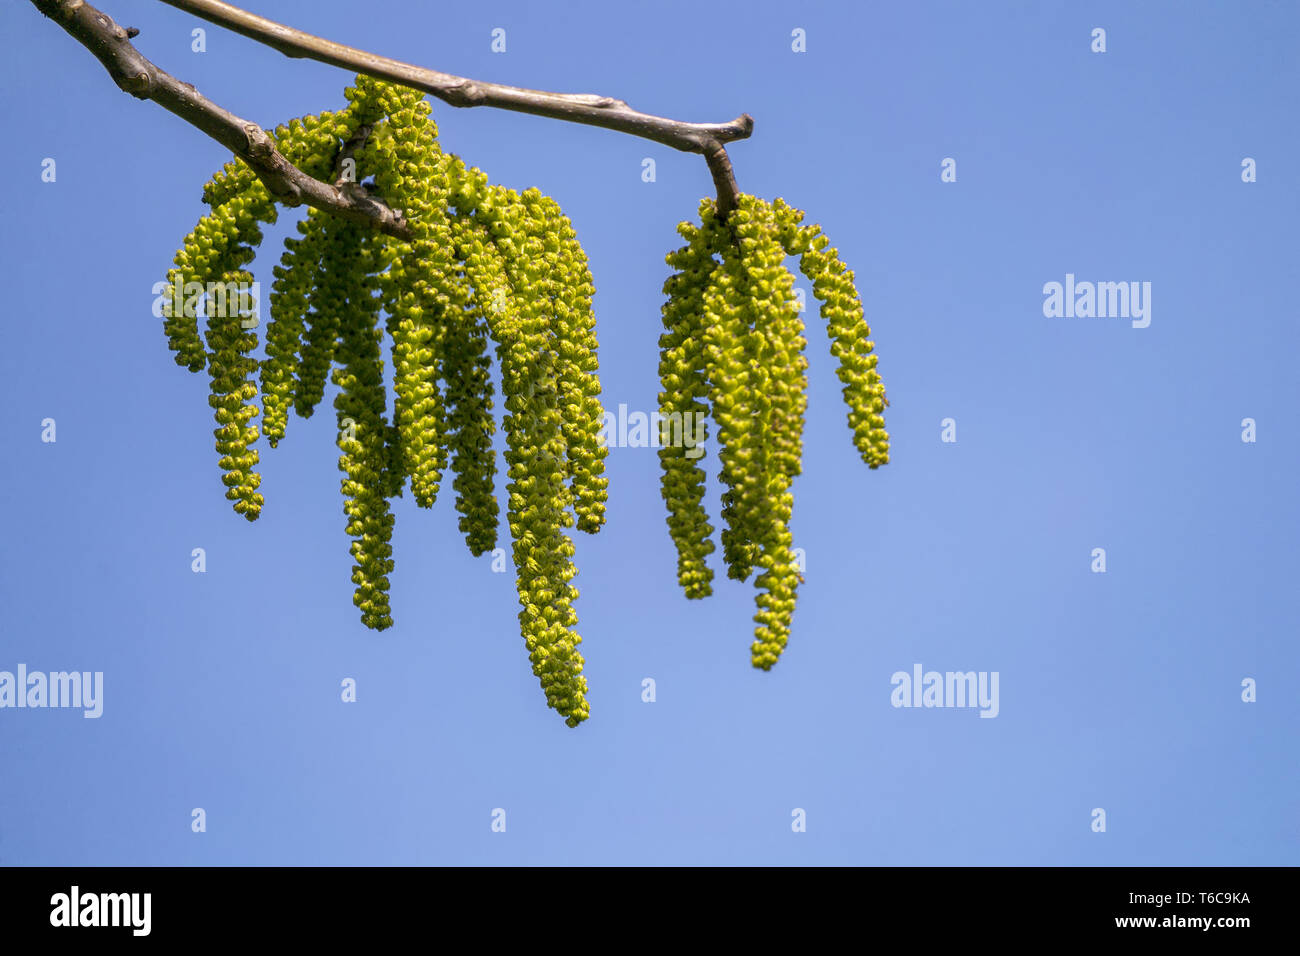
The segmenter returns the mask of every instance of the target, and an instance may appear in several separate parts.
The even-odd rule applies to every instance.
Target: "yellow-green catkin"
[[[386,329],[391,337],[396,331],[398,322],[397,300],[400,295],[396,280],[401,270],[401,257],[410,251],[410,244],[388,237],[375,236],[370,248],[371,264],[376,276],[380,304],[386,315]],[[375,122],[363,147],[356,152],[358,182],[374,177],[372,187],[377,194],[379,183],[389,184],[394,176],[393,133],[382,116]],[[402,428],[395,419],[385,427],[384,458],[381,474],[381,485],[384,496],[390,499],[402,496],[407,478],[407,459],[402,446]],[[379,113],[383,114],[389,85],[358,75],[357,82],[358,92],[372,101]]]
[[[248,166],[237,160],[225,164],[204,187],[204,199],[211,208],[185,239],[168,274],[169,290],[164,306],[165,330],[178,364],[196,372],[208,368],[210,379],[210,401],[218,426],[214,433],[227,498],[233,502],[234,510],[250,521],[258,518],[264,498],[259,493],[258,452],[250,447],[260,435],[252,421],[260,410],[253,404],[258,389],[250,379],[259,364],[250,354],[256,347],[257,303],[252,301],[253,277],[246,269],[262,239],[260,223],[275,223],[278,209],[265,187]],[[198,324],[200,314],[207,320],[201,336]]]
[[[267,328],[267,358],[260,364],[263,401],[263,431],[273,448],[284,435],[290,406],[309,417],[321,399],[339,337],[337,317],[316,289],[326,240],[325,225],[330,217],[313,209],[297,225],[298,238],[288,237],[280,264],[273,268],[274,281],[270,298],[271,318]],[[273,136],[288,159],[323,178],[331,178],[339,170],[341,150],[359,127],[372,125],[382,114],[373,87],[360,84],[345,91],[350,106],[344,111],[303,118],[277,128]],[[307,332],[307,316],[314,303],[317,311]]]
[[[276,447],[285,434],[289,411],[293,408],[295,384],[299,371],[299,351],[302,347],[310,295],[315,286],[325,241],[325,216],[308,215],[296,225],[299,238],[287,237],[281,263],[273,268],[274,280],[270,297],[270,317],[265,332],[267,357],[261,362],[261,388],[263,404],[262,429],[271,447]]]
[[[351,109],[299,118],[268,132],[277,148],[293,164],[315,178],[327,179],[343,138],[349,136],[362,119]],[[236,158],[224,165],[204,186],[203,199],[214,211],[239,196],[250,196],[256,203],[256,212],[263,222],[272,223],[276,218],[276,208],[254,171],[240,159]],[[168,273],[168,281],[174,287],[179,276],[182,289],[186,282],[195,281],[205,284],[213,274],[211,256],[205,252],[223,227],[223,220],[210,214],[203,218],[177,255],[177,268]],[[166,329],[177,363],[194,371],[202,370],[206,361],[196,324],[189,321],[197,315],[192,305],[187,315],[183,304],[193,297],[187,294],[180,302],[170,302]],[[271,441],[272,446],[284,432],[281,425]]]
[[[363,120],[353,108],[341,111],[327,111],[298,118],[276,128],[271,135],[277,147],[287,160],[308,175],[318,180],[332,182],[336,174],[335,168],[342,142],[349,138]]]
[[[388,499],[402,494],[408,478],[417,505],[432,506],[445,468],[452,467],[460,529],[476,556],[495,547],[497,536],[493,402],[488,342],[493,341],[501,368],[508,472],[507,515],[512,535],[522,635],[548,703],[573,727],[590,716],[574,602],[578,596],[572,527],[592,534],[604,524],[607,493],[591,272],[573,226],[556,203],[533,188],[522,194],[489,184],[483,172],[441,152],[427,102],[416,92],[359,75],[345,110],[302,117],[268,132],[286,159],[308,175],[347,190],[368,192],[406,218],[412,238],[403,242],[311,208],[273,271],[266,359],[254,361],[256,322],[221,307],[205,290],[252,282],[246,267],[261,236],[258,223],[275,221],[275,203],[252,169],[238,159],[225,165],[204,188],[211,209],[179,251],[164,300],[166,333],[179,365],[210,372],[223,479],[237,512],[255,519],[263,502],[258,487],[253,373],[260,367],[266,437],[274,447],[285,434],[289,408],[308,418],[323,399],[327,381],[336,385],[341,481],[353,563],[354,601],[366,626],[381,630],[393,625],[388,597],[393,519]],[[394,412],[387,420],[380,310],[393,343]],[[356,176],[344,175],[346,156],[356,161]],[[697,376],[708,365],[700,349],[695,360]],[[207,317],[204,342],[197,315]]]
[[[845,268],[818,228],[801,226],[803,213],[778,199],[771,203],[743,194],[721,226],[712,199],[701,203],[701,224],[678,227],[687,244],[667,257],[676,271],[665,284],[664,334],[661,338],[661,414],[668,420],[673,414],[711,410],[716,426],[721,466],[723,558],[730,577],[744,580],[758,568],[754,642],[750,652],[753,666],[770,670],[787,644],[801,574],[791,545],[792,481],[801,472],[802,433],[807,404],[807,342],[786,257],[799,255],[801,269],[813,282],[840,369],[856,444],[871,468],[888,462],[888,436],[884,431],[883,409],[887,404],[851,270]],[[705,597],[712,587],[705,557],[713,548],[703,504],[704,473],[666,439],[660,451],[670,530],[677,546],[679,579],[689,597]]]
[[[723,557],[730,579],[748,579],[759,551],[760,528],[756,524],[762,505],[762,469],[760,435],[765,370],[758,361],[756,336],[752,333],[754,318],[744,258],[754,245],[751,238],[747,247],[740,231],[750,220],[750,211],[743,207],[732,210],[726,221],[724,239],[719,243],[721,263],[713,272],[702,303],[708,318],[703,338],[712,409],[717,428],[721,469],[718,476],[723,486],[721,516]]]
[[[482,225],[509,284],[504,308],[489,313],[501,368],[507,442],[507,517],[512,534],[521,628],[534,670],[550,705],[573,727],[589,716],[582,656],[577,648],[582,639],[573,628],[578,619],[572,605],[579,592],[570,582],[577,572],[572,560],[576,550],[565,530],[574,524],[560,389],[563,367],[556,347],[557,327],[546,280],[544,217],[530,215],[529,204],[511,190],[489,186],[475,208],[475,219]],[[495,268],[494,255],[480,256],[485,271]]]
[[[214,436],[227,497],[235,511],[251,521],[259,517],[264,497],[257,492],[261,479],[255,468],[259,459],[257,450],[250,447],[259,437],[258,427],[250,422],[260,411],[253,403],[258,389],[251,379],[259,364],[250,354],[256,347],[257,303],[251,300],[254,277],[243,268],[252,260],[263,236],[258,223],[275,221],[276,210],[261,182],[251,182],[244,191],[230,196],[199,223],[176,258],[188,281],[200,283],[205,291],[202,307],[206,320],[207,366],[210,378],[209,402],[217,423]]]
[[[854,436],[854,443],[866,464],[873,469],[889,462],[889,436],[885,429],[884,410],[889,404],[877,366],[871,334],[854,281],[854,273],[842,263],[835,248],[830,248],[828,239],[817,225],[799,226],[803,213],[777,200],[774,204],[774,213],[781,228],[783,243],[787,254],[800,256],[800,271],[812,282],[814,296],[821,302],[820,315],[826,323],[831,342],[831,353],[838,361],[837,375],[843,384],[843,396],[849,410],[848,420]]]
[[[577,529],[594,535],[605,522],[608,480],[604,473],[608,449],[600,438],[605,413],[599,398],[601,387],[598,375],[597,343],[592,300],[595,291],[587,259],[571,223],[554,200],[531,188],[521,198],[538,226],[544,249],[546,295],[550,301],[555,347],[559,364],[559,390],[569,478]]]
[[[200,219],[175,256],[175,267],[167,273],[167,288],[164,303],[164,330],[177,364],[193,372],[203,371],[207,363],[207,353],[197,320],[204,310],[204,291],[207,279],[217,274],[214,267],[228,239],[222,231],[222,223],[210,214]]]
[[[495,429],[490,363],[487,351],[489,332],[482,301],[471,294],[468,267],[462,262],[457,278],[453,308],[447,311],[443,342],[443,375],[446,385],[445,405],[448,441],[451,449],[451,467],[455,475],[456,507],[461,516],[458,524],[472,554],[478,556],[496,547],[499,507],[494,492],[496,457],[492,442]],[[459,216],[452,219],[451,228],[458,259],[473,254],[475,231],[472,221]]]
[[[754,321],[751,333],[756,364],[763,372],[761,383],[762,401],[757,403],[761,477],[761,511],[751,519],[757,528],[759,551],[754,563],[762,569],[755,579],[757,611],[753,619],[757,626],[751,652],[753,666],[766,670],[775,664],[788,640],[800,575],[792,548],[792,537],[789,526],[793,509],[792,480],[801,472],[802,432],[806,402],[806,340],[794,293],[794,279],[783,263],[786,257],[771,206],[753,196],[741,196],[740,207],[750,216],[737,222],[737,233],[746,251],[743,258]]]
[[[310,418],[323,398],[338,343],[344,286],[343,277],[331,272],[325,264],[331,242],[330,233],[334,218],[313,208],[308,211],[304,235],[309,236],[320,231],[321,258],[314,273],[314,280],[307,295],[307,309],[304,320],[305,330],[300,338],[299,354],[293,390],[293,407],[301,418]]]
[[[713,530],[703,504],[707,478],[702,462],[703,449],[695,444],[707,437],[705,421],[709,413],[709,386],[704,338],[709,321],[704,309],[704,295],[715,269],[723,230],[715,218],[712,200],[701,202],[701,226],[682,221],[677,228],[686,244],[667,255],[666,262],[676,270],[665,282],[663,290],[667,297],[661,311],[665,332],[660,336],[660,395],[661,430],[659,456],[662,471],[661,492],[668,509],[667,523],[678,554],[678,580],[688,598],[702,598],[711,594],[713,574],[706,557],[714,551]]]
[[[219,427],[213,430],[227,499],[232,501],[234,510],[250,521],[259,517],[264,498],[256,489],[260,486],[261,476],[254,470],[259,460],[258,450],[250,447],[258,438],[258,427],[250,423],[259,410],[252,403],[257,391],[256,386],[250,379],[258,364],[248,355],[256,346],[256,335],[241,328],[239,318],[220,315],[221,310],[209,304],[206,336],[210,352],[208,362],[211,392],[208,398]],[[252,284],[252,275],[244,270],[224,273],[229,282]]]
[[[488,336],[496,342],[499,355],[502,341],[516,333],[515,298],[504,260],[493,242],[489,226],[494,190],[481,170],[467,166],[456,156],[448,155],[447,163],[453,234],[461,278],[466,288],[465,309],[473,318],[475,338],[482,332],[483,354],[474,358],[476,368],[486,372]],[[489,413],[492,403],[492,388],[489,378],[471,377],[479,386],[478,400],[469,392],[470,403],[454,415],[465,423],[458,426],[455,444],[460,450],[456,470],[457,506],[462,514],[460,525],[473,551],[477,545],[495,542],[500,510],[493,491],[496,469],[491,439],[496,427]],[[481,416],[477,430],[470,424],[476,416]]]
[[[239,158],[226,163],[203,187],[203,200],[210,208],[215,208],[251,188],[259,180],[252,169]]]
[[[209,301],[206,336],[210,352],[208,360],[211,392],[208,399],[218,425],[214,432],[226,498],[232,501],[234,510],[251,522],[259,516],[264,499],[256,490],[260,485],[260,475],[254,470],[259,460],[258,450],[250,447],[258,437],[257,426],[249,423],[259,410],[252,403],[258,390],[251,379],[258,363],[248,355],[256,346],[256,334],[242,329],[239,318],[218,314],[222,311]],[[245,271],[233,270],[224,274],[228,282],[252,284],[252,275]]]
[[[278,210],[263,185],[242,161],[233,161],[224,165],[204,187],[203,198],[211,209],[185,238],[167,275],[168,289],[163,303],[164,329],[177,364],[194,372],[202,371],[208,361],[197,318],[205,313],[203,304],[209,283],[225,282],[223,274],[252,260],[254,247],[262,241],[258,222],[275,223]],[[224,213],[220,210],[237,197],[240,201]]]
[[[381,631],[392,625],[389,601],[389,574],[393,568],[391,541],[394,521],[385,493],[384,472],[387,465],[386,443],[388,430],[381,350],[382,329],[378,325],[379,300],[376,296],[375,259],[380,241],[352,224],[334,220],[329,223],[322,267],[339,278],[334,288],[339,297],[339,345],[332,380],[340,388],[333,402],[338,416],[341,482],[353,559],[354,604],[360,609],[363,625]]]
[[[375,144],[380,166],[375,173],[376,187],[391,207],[401,209],[412,227],[413,240],[397,249],[384,279],[392,287],[384,292],[391,315],[389,329],[393,339],[395,414],[403,463],[417,505],[430,508],[436,499],[446,461],[445,412],[438,381],[441,364],[441,334],[452,306],[449,288],[454,281],[451,234],[447,218],[448,193],[446,163],[438,146],[429,105],[418,92],[383,84],[378,95],[387,116],[388,135]]]

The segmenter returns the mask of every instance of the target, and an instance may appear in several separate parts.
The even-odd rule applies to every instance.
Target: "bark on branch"
[[[224,27],[295,58],[307,58],[424,91],[455,107],[487,106],[611,129],[652,140],[679,150],[703,154],[716,185],[719,211],[724,218],[738,199],[739,192],[724,144],[749,137],[754,121],[747,113],[721,124],[692,124],[639,112],[622,100],[594,94],[563,94],[477,81],[408,64],[330,41],[252,14],[223,0],[161,0],[167,4]]]
[[[591,94],[561,94],[475,81],[410,65],[328,41],[265,19],[218,0],[162,0],[167,3],[270,46],[291,57],[308,58],[427,92],[456,107],[488,106],[612,129],[704,155],[714,181],[719,212],[724,217],[736,204],[739,192],[724,144],[750,135],[754,123],[748,113],[723,124],[692,124],[641,113],[620,100]],[[199,94],[194,87],[175,78],[148,60],[129,42],[139,31],[122,27],[83,0],[31,0],[38,10],[58,23],[98,58],[121,89],[140,99],[150,99],[200,129],[247,162],[278,201],[291,207],[302,203],[399,238],[409,238],[409,226],[400,214],[347,183],[331,185],[310,177],[285,159],[259,125],[245,121]]]
[[[356,223],[401,238],[410,238],[409,225],[401,216],[360,189],[342,188],[316,180],[293,165],[276,149],[270,137],[258,124],[243,120],[199,94],[194,87],[177,79],[151,63],[128,40],[135,33],[119,26],[110,17],[81,0],[31,0],[39,10],[59,24],[98,58],[119,87],[137,98],[151,100],[200,129],[245,161],[256,173],[277,201],[289,206],[308,205]]]

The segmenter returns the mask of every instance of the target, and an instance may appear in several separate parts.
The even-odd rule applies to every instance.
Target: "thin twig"
[[[291,163],[276,149],[272,139],[259,125],[242,119],[200,95],[194,87],[178,80],[153,64],[128,41],[133,32],[118,25],[110,17],[81,0],[31,0],[39,10],[59,24],[98,58],[119,87],[137,98],[152,100],[217,140],[250,166],[279,203],[294,206],[304,203],[347,220],[403,239],[410,238],[409,224],[401,215],[359,189],[342,189],[309,176]]]
[[[307,58],[424,91],[455,107],[487,106],[606,128],[646,138],[679,150],[704,154],[717,190],[719,214],[723,217],[736,205],[739,192],[724,144],[750,136],[754,119],[745,113],[730,122],[717,124],[692,124],[639,112],[621,100],[593,94],[563,94],[477,81],[415,66],[324,39],[252,14],[221,0],[161,0],[167,4],[224,27],[295,58]]]

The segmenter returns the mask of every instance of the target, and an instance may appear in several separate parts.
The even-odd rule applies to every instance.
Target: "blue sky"
[[[392,629],[376,635],[357,621],[329,408],[262,453],[264,516],[251,526],[229,509],[218,478],[204,378],[175,367],[150,304],[178,243],[202,212],[201,185],[229,155],[180,119],[120,93],[90,54],[27,3],[3,4],[0,115],[14,134],[0,154],[0,258],[8,274],[8,340],[0,358],[7,543],[0,550],[0,669],[103,671],[103,717],[67,710],[0,710],[0,864],[1294,864],[1299,862],[1297,501],[1296,244],[1300,8],[1288,3],[851,3],[461,4],[249,0],[250,9],[336,40],[461,75],[538,88],[617,95],[642,110],[698,122],[754,115],[755,136],[730,148],[742,190],[805,208],[855,270],[888,389],[892,463],[871,473],[855,455],[825,337],[811,312],[809,415],[792,529],[808,563],[788,650],[770,674],[749,667],[753,586],[724,580],[704,603],[680,596],[653,448],[612,448],[608,526],[578,541],[579,614],[593,717],[574,731],[545,706],[517,628],[513,579],[467,554],[448,497],[428,513],[398,502]],[[540,187],[563,205],[592,259],[606,408],[655,406],[663,257],[711,184],[700,158],[605,130],[433,103],[444,146],[513,188]],[[239,115],[267,125],[340,104],[350,73],[282,55],[147,0],[102,0],[149,58]],[[1151,323],[1043,316],[1043,285],[1076,280],[1151,282]],[[891,707],[893,673],[928,670],[999,673],[999,710]],[[266,284],[294,212],[271,230],[254,271]],[[506,29],[506,53],[490,52],[492,28]],[[358,702],[340,701],[340,681],[357,681]],[[940,182],[943,159],[956,159],[957,182]],[[207,29],[207,52],[190,51],[196,26]],[[206,549],[207,572],[191,572],[193,548]],[[792,29],[806,30],[807,52],[791,52]],[[191,832],[192,809],[206,811],[207,832]],[[1106,29],[1106,53],[1090,51],[1095,27]],[[44,418],[57,421],[57,442],[41,442]],[[642,702],[642,679],[656,680],[657,701]]]

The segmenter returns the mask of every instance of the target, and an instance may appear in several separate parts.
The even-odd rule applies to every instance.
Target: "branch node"
[[[466,79],[446,88],[445,95],[439,96],[451,105],[462,107],[472,107],[483,103],[486,96],[474,81]]]
[[[252,158],[264,161],[272,156],[276,151],[270,140],[259,125],[252,123],[244,123],[242,128],[247,142],[247,152]]]
[[[130,94],[141,99],[149,99],[152,81],[148,71],[141,71],[136,73],[123,76],[118,82],[119,87]]]

